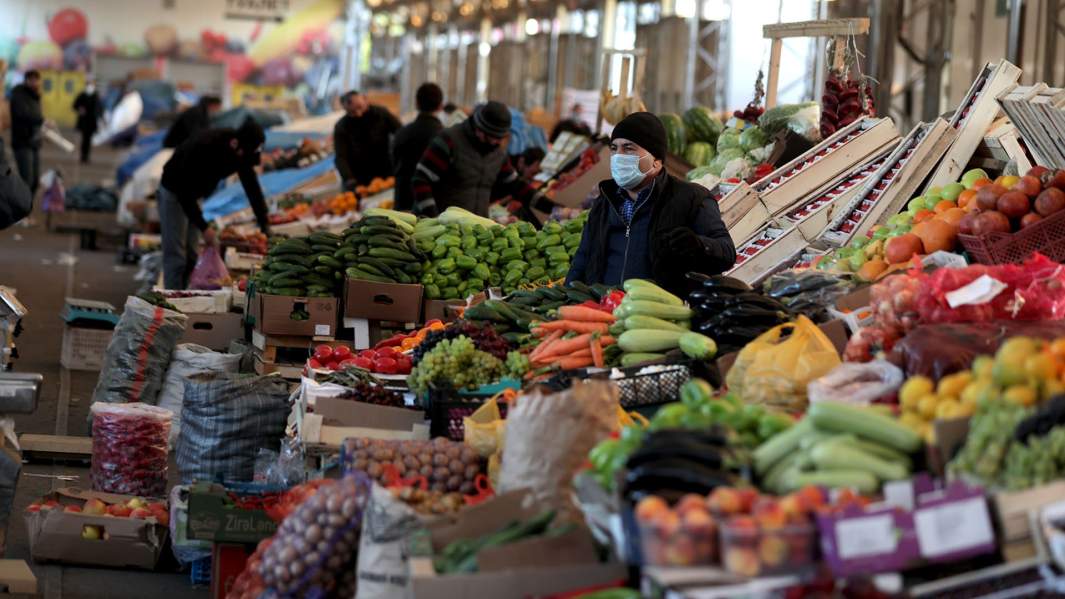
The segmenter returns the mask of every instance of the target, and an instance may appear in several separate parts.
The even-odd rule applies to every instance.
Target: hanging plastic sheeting
[[[520,154],[530,147],[539,147],[547,150],[547,141],[543,130],[539,127],[528,124],[522,112],[513,108],[509,108],[511,115],[510,138],[507,153],[512,156]]]
[[[144,111],[144,105],[141,95],[136,91],[131,91],[121,98],[113,110],[105,121],[105,126],[93,135],[93,146],[106,144],[135,130],[138,123]]]
[[[259,178],[264,197],[268,198],[285,193],[329,171],[334,168],[333,156],[329,155],[315,163],[303,168],[281,170],[262,174]],[[205,219],[209,221],[234,213],[250,206],[240,181],[236,181],[215,192],[203,204],[203,214]]]
[[[132,177],[139,167],[151,160],[162,148],[162,143],[167,130],[161,130],[144,136],[137,140],[127,157],[116,170],[116,183],[121,186]]]
[[[137,223],[135,216],[128,210],[128,204],[133,201],[140,201],[154,194],[159,186],[163,168],[174,152],[172,148],[164,148],[155,152],[149,159],[135,170],[132,176],[122,188],[119,195],[118,223],[131,226]]]

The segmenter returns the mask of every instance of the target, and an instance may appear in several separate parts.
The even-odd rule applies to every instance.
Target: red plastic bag
[[[220,255],[216,245],[208,245],[198,258],[193,271],[190,276],[189,289],[214,290],[220,289],[227,284],[230,278],[228,271]]]
[[[97,402],[91,405],[92,423],[92,451],[90,477],[93,490],[97,491],[146,497],[165,497],[167,487],[168,445],[172,414],[169,410],[139,403],[109,403]]]

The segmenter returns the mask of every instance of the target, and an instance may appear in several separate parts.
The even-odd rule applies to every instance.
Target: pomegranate
[[[1012,189],[1023,193],[1030,198],[1034,198],[1041,192],[1042,186],[1039,177],[1025,176],[1020,178],[1018,182],[1013,185]]]
[[[957,224],[959,233],[966,235],[973,235],[974,233],[976,221],[980,214],[977,212],[968,212]]]
[[[1020,228],[1023,229],[1028,227],[1036,223],[1041,221],[1043,217],[1036,213],[1028,213],[1021,218],[1020,223]]]
[[[1014,189],[1000,196],[997,200],[996,205],[997,210],[1009,218],[1020,218],[1029,212],[1031,207],[1029,198],[1027,194],[1019,189],[1020,182]]]
[[[979,236],[985,236],[994,233],[1007,233],[1011,232],[1011,226],[1008,218],[1000,212],[990,210],[980,214],[977,218],[972,234]]]
[[[1043,217],[1049,216],[1065,208],[1065,192],[1055,187],[1049,187],[1041,192],[1035,201],[1034,207],[1036,212]]]
[[[978,207],[983,210],[995,210],[997,199],[1008,191],[1005,187],[997,184],[982,186],[976,196],[976,202]]]

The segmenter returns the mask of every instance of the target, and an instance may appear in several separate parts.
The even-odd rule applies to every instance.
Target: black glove
[[[664,240],[668,248],[671,255],[678,258],[686,258],[696,256],[704,251],[704,247],[702,242],[692,229],[685,227],[677,227],[666,233]]]

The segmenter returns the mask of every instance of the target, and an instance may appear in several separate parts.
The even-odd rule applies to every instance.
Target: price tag
[[[315,336],[329,336],[331,333],[331,326],[327,324],[315,324]]]
[[[891,506],[897,507],[908,512],[913,510],[914,506],[914,496],[913,483],[907,479],[902,481],[892,481],[885,483],[883,487],[884,503]]]
[[[844,559],[851,559],[894,552],[897,546],[897,536],[895,532],[894,517],[890,514],[883,514],[874,516],[851,518],[838,522],[835,527],[836,540],[838,555]]]
[[[981,496],[965,500],[951,502],[931,507],[918,509],[914,515],[914,520],[920,553],[923,558],[934,558],[995,542],[985,499]]]

